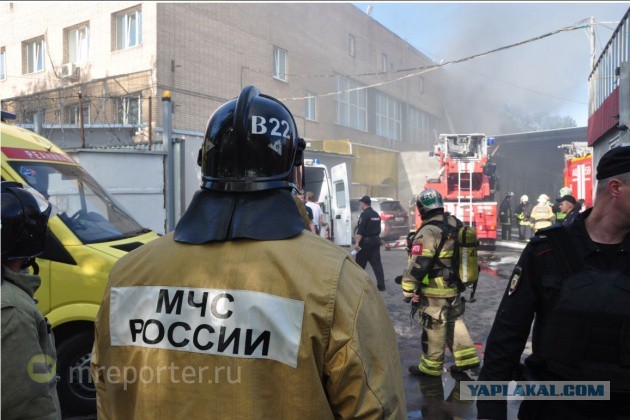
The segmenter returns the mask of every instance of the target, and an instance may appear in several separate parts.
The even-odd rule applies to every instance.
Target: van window
[[[334,185],[338,208],[345,208],[347,204],[346,205],[345,190],[345,186],[344,184],[341,180],[340,182],[336,182]]]
[[[350,202],[351,208],[351,212],[359,212],[361,211],[359,199],[351,199]]]
[[[45,196],[54,207],[58,216],[79,239],[85,244],[117,240],[138,235],[150,231],[141,226],[106,193],[87,172],[79,166],[53,163],[13,161],[9,163],[25,182]]]

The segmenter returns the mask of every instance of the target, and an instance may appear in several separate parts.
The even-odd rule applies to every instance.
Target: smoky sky
[[[496,129],[501,107],[506,104],[530,113],[545,113],[571,116],[580,127],[587,122],[588,78],[590,71],[589,41],[583,28],[572,32],[563,33],[529,44],[460,64],[449,66],[443,72],[451,89],[445,96],[445,104],[455,124],[472,116],[483,121],[478,128]],[[489,3],[439,3],[393,4],[373,3],[372,17],[389,28],[436,61],[461,58],[534,37],[575,23],[590,16],[600,21],[617,21],[622,18],[630,3],[599,3]],[[596,26],[596,58],[611,36],[615,23]],[[369,3],[354,4],[364,11]],[[467,113],[466,109],[476,109],[476,113]]]

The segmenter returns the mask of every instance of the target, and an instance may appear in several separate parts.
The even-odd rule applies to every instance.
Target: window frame
[[[334,123],[338,125],[366,132],[368,131],[368,106],[367,89],[363,89],[358,91],[341,93],[333,96],[335,107],[335,118]],[[364,87],[364,85],[348,77],[339,75],[335,79],[335,85],[337,92],[345,91],[359,87]],[[357,125],[352,125],[351,113],[356,112],[356,119]],[[342,108],[345,109],[345,117],[346,121],[344,123],[341,113]],[[360,117],[363,113],[363,127],[360,126],[361,118]]]
[[[0,57],[1,55],[0,62],[0,81],[4,81],[7,79],[6,64],[6,47],[2,46],[1,48],[0,46]]]
[[[46,48],[44,36],[41,36],[24,42],[25,62],[25,74],[34,74],[46,71]],[[37,65],[41,62],[41,68],[37,67],[33,67],[33,70],[31,71],[30,64]],[[29,52],[32,46],[34,50],[32,58]],[[30,63],[33,59],[34,63]],[[39,47],[39,55],[38,52],[38,45]]]
[[[348,52],[351,57],[356,57],[356,38],[353,34],[349,34],[348,43]]]
[[[143,39],[142,34],[142,11],[141,7],[134,7],[136,8],[128,9],[112,14],[113,24],[113,51],[120,51],[129,49],[135,47],[142,46]],[[135,31],[134,44],[130,46],[131,38],[131,27],[129,17],[133,15],[135,19]],[[121,25],[125,27],[125,32],[122,37],[119,37],[119,19],[121,19]],[[122,45],[118,44],[120,39]]]
[[[67,63],[72,64],[80,64],[89,61],[90,55],[90,29],[89,22],[87,22],[64,29],[67,45]],[[79,52],[83,49],[78,47],[81,45],[79,34],[83,31],[85,31],[85,57],[79,57]],[[75,57],[72,57],[73,50],[70,45],[74,43],[74,51]],[[71,38],[73,41],[71,44]]]
[[[79,104],[75,103],[66,107],[67,109],[67,118],[68,124],[73,125],[80,125],[80,120],[78,112],[79,108]],[[83,121],[84,125],[91,124],[90,105],[89,103],[82,103],[82,110],[84,110],[84,116]],[[87,110],[87,121],[85,115],[85,110]]]
[[[142,98],[139,94],[137,95],[132,95],[122,96],[117,98],[116,115],[116,120],[117,124],[128,125],[137,125],[142,124]],[[137,122],[130,122],[129,113],[130,105],[132,100],[137,100]],[[121,106],[122,108],[122,121],[121,118]]]
[[[279,47],[275,46],[273,48],[273,78],[280,81],[288,83],[288,75],[287,77],[288,69],[288,51]],[[284,71],[282,74],[280,71],[280,58],[281,54],[279,53],[283,53],[284,61]]]
[[[375,132],[378,136],[384,137],[393,141],[402,141],[402,106],[401,102],[381,92],[377,91],[375,93],[375,115],[376,119]],[[390,135],[393,126],[395,137]],[[393,115],[390,114],[393,108]],[[383,122],[386,125],[383,127]]]
[[[312,92],[306,91],[305,107],[305,111],[304,116],[306,120],[316,122],[318,121],[317,106],[317,95]]]
[[[384,72],[388,72],[389,68],[389,63],[388,58],[386,53],[382,53],[381,56],[381,71]]]

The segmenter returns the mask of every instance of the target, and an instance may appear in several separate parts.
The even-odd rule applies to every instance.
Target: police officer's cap
[[[601,180],[625,173],[630,172],[630,146],[625,146],[623,147],[618,147],[610,150],[602,156],[597,167],[597,174],[596,179]]]
[[[369,196],[363,196],[359,201],[364,203],[368,205],[371,205],[371,200]]]
[[[567,201],[573,204],[574,205],[576,205],[577,202],[575,198],[571,195],[565,195],[559,198],[555,198],[558,203],[564,202],[562,201]]]

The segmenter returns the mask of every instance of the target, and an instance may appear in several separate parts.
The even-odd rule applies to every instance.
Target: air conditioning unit
[[[75,80],[79,78],[80,72],[80,67],[76,66],[76,64],[72,63],[66,63],[68,64],[63,64],[59,69],[60,77],[66,79],[73,79]]]

